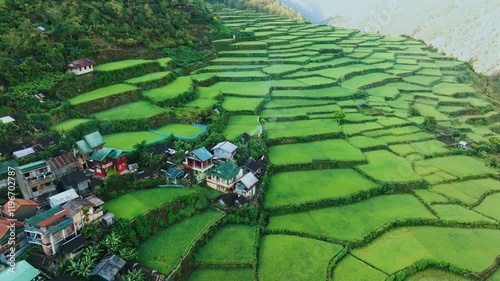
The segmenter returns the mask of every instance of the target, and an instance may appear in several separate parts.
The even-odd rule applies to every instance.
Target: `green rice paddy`
[[[149,142],[163,139],[164,137],[160,135],[152,133],[148,131],[140,131],[136,132],[129,132],[108,134],[103,136],[106,142],[106,146],[107,146],[124,150],[129,151],[133,150],[133,147],[137,144],[141,143],[143,141]]]
[[[78,95],[68,100],[68,102],[74,105],[99,99],[115,95],[121,94],[132,91],[138,89],[135,87],[130,85],[124,84],[116,84],[109,86],[105,87],[81,94]]]
[[[117,120],[138,119],[142,119],[147,118],[166,112],[166,109],[157,106],[146,101],[139,101],[122,105],[103,111],[95,113],[94,117],[100,120]]]

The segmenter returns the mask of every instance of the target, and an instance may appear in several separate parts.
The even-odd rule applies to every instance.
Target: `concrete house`
[[[254,196],[256,192],[256,185],[258,182],[258,180],[252,172],[246,174],[237,182],[236,183],[234,193],[236,193],[245,197],[245,198],[249,198]]]
[[[214,157],[217,158],[221,159],[232,160],[235,154],[238,147],[234,144],[228,141],[224,141],[224,142],[219,143],[211,149],[214,151]]]
[[[52,170],[56,175],[56,177],[60,178],[64,176],[65,175],[75,172],[77,169],[77,159],[74,153],[70,152],[60,156],[51,158],[49,162],[52,168]]]
[[[30,163],[16,168],[16,176],[18,184],[24,198],[29,199],[37,198],[41,196],[50,196],[56,192],[56,188],[55,183],[56,177],[54,173],[52,172],[50,164],[44,160]]]
[[[70,211],[69,216],[72,218],[76,231],[78,231],[84,226],[90,223],[95,220],[97,220],[104,215],[103,208],[104,202],[98,198],[94,196],[89,196],[85,198],[77,198],[67,202],[61,207],[64,209]]]
[[[95,64],[92,60],[85,58],[84,58],[73,61],[67,65],[67,73],[72,72],[76,74],[77,75],[82,75],[88,73],[93,72],[93,67]]]
[[[7,265],[11,258],[15,260],[17,257],[23,253],[27,245],[26,236],[24,232],[24,227],[23,223],[0,218],[0,263]],[[14,230],[15,236],[10,235]],[[14,224],[14,228],[12,229],[11,223]],[[14,240],[10,239],[11,237],[15,237]],[[14,241],[14,245],[13,243],[8,241]],[[11,251],[13,247],[14,251]]]
[[[183,164],[189,168],[193,169],[195,175],[198,181],[205,179],[205,174],[209,169],[213,167],[213,156],[206,148],[202,147],[190,152],[186,154]]]
[[[207,171],[206,182],[208,186],[215,189],[223,192],[228,193],[233,190],[236,181],[242,177],[243,173],[241,168],[237,166],[234,162],[230,161],[221,164]]]
[[[53,255],[57,253],[60,245],[64,243],[67,238],[70,238],[77,234],[74,228],[73,221],[68,215],[72,212],[71,211],[62,209],[62,206],[56,206],[25,221],[25,230],[28,243],[33,244],[40,245],[46,255]]]

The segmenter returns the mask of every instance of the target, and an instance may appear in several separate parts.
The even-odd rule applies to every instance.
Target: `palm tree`
[[[117,232],[112,231],[111,233],[107,235],[101,243],[106,249],[107,250],[107,254],[113,254],[117,253],[120,248],[121,244],[121,236],[117,234],[115,233]]]
[[[88,256],[84,256],[77,262],[73,260],[69,260],[70,263],[67,269],[71,276],[83,277],[86,278],[94,266],[95,264],[95,259],[93,259]]]
[[[101,250],[99,247],[99,245],[90,245],[86,247],[83,253],[83,256],[86,256],[91,258],[92,259],[96,259],[100,256]]]
[[[129,270],[126,274],[121,277],[121,281],[143,281],[145,280],[144,273],[137,269],[135,269],[131,271]]]
[[[133,259],[137,258],[137,253],[136,249],[132,248],[121,248],[120,250],[119,248],[118,254],[120,257],[127,261],[133,260]]]

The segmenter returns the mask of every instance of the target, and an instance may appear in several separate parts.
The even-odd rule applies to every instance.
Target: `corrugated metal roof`
[[[87,154],[91,153],[93,150],[89,146],[84,140],[81,140],[76,142],[76,145],[80,151],[81,152],[86,155]]]
[[[56,206],[63,204],[69,201],[74,199],[79,198],[79,196],[74,189],[69,189],[69,190],[62,192],[50,197],[49,198],[50,205],[53,207]]]
[[[8,160],[10,161],[1,162],[0,165],[0,175],[5,174],[8,172],[8,168],[10,167],[14,168],[19,166],[17,162],[14,160]]]
[[[71,152],[52,158],[49,161],[52,166],[56,169],[60,169],[61,168],[69,165],[76,162],[76,158],[74,154]]]
[[[14,273],[8,270],[3,270],[0,274],[0,280],[5,281],[30,281],[32,280],[39,275],[40,275],[40,271],[39,271],[26,261],[24,260],[23,260],[16,263],[15,269]]]
[[[114,278],[121,269],[126,263],[124,260],[119,257],[115,255],[113,255],[105,258],[99,262],[89,274],[89,276],[93,276],[95,275],[99,276],[105,280],[114,280]]]
[[[3,116],[5,117],[1,117],[0,120],[1,122],[5,124],[8,123],[13,122],[16,120],[10,116]]]
[[[96,63],[91,60],[86,58],[82,58],[71,62],[72,63],[69,63],[67,67],[70,68],[76,68],[88,66],[92,65],[96,65],[94,64]]]
[[[124,151],[119,149],[113,148],[104,147],[93,154],[90,159],[96,161],[102,161],[107,158],[114,159],[118,159],[124,155]]]
[[[213,156],[205,147],[201,147],[191,152],[201,161],[205,161],[210,159],[214,157]]]
[[[16,198],[13,200],[14,208],[10,207],[8,202],[3,205],[3,212],[5,216],[9,217],[11,212],[17,212],[17,210],[24,206],[40,206],[40,204],[34,201],[26,199]]]
[[[252,172],[245,174],[240,180],[245,186],[245,187],[249,188],[256,184],[258,181],[258,180]]]
[[[213,149],[213,150],[217,149],[221,149],[230,153],[234,152],[234,151],[239,147],[234,144],[228,141],[223,141],[225,142],[218,143]]]
[[[46,162],[43,160],[39,160],[41,161],[38,161],[26,164],[27,165],[19,166],[18,168],[21,173],[25,173],[33,170],[42,168],[48,166]]]
[[[95,132],[88,134],[83,137],[83,140],[93,149],[106,143],[104,139],[100,133],[98,132],[100,131],[95,131]]]
[[[207,172],[207,174],[215,176],[219,178],[226,179],[231,179],[235,177],[239,172],[241,170],[234,162],[230,161],[218,165],[218,166],[211,169]]]
[[[31,147],[16,151],[13,152],[13,156],[16,158],[21,158],[35,153],[35,150]]]
[[[35,216],[31,218],[26,220],[26,223],[33,227],[35,227],[41,222],[63,211],[62,207],[58,205],[50,209]]]

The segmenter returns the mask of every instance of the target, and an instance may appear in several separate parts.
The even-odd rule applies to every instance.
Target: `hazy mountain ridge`
[[[315,13],[330,18],[329,24],[336,26],[358,29],[364,31],[379,32],[383,34],[396,35],[406,34],[423,40],[449,55],[464,61],[471,61],[476,71],[489,75],[500,72],[500,57],[497,52],[500,48],[500,36],[499,32],[500,18],[496,15],[500,14],[500,1],[491,1],[483,0],[475,1],[459,0],[447,1],[425,0],[416,2],[404,0],[396,1],[375,0],[370,2],[369,6],[361,5],[354,7],[354,2],[347,5],[358,10],[357,14],[347,8],[335,9],[334,1],[314,0],[309,4],[304,0],[282,0],[285,4],[287,1],[300,2],[311,8],[319,5],[323,8]],[[337,1],[336,7],[341,8],[343,4]]]

